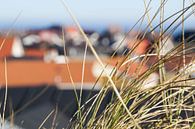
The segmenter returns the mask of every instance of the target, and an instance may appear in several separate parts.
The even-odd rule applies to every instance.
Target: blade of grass
[[[44,124],[50,117],[55,111],[55,109],[53,109],[47,116],[43,121],[38,128],[39,129],[41,129]]]
[[[72,76],[68,62],[67,56],[66,53],[65,36],[64,38],[65,34],[65,33],[63,29],[62,30],[62,39],[63,37],[62,42],[63,40],[62,44],[63,42],[64,53],[64,57],[66,64],[65,62],[66,66],[66,69],[67,67],[69,77],[73,86],[76,99],[78,106],[79,114],[78,115],[80,122],[80,128],[82,129],[83,127],[83,123],[81,119],[82,115],[81,112],[82,114],[81,110],[81,106],[79,100],[78,95],[76,91],[76,87],[74,83],[74,81],[72,77]]]
[[[4,103],[3,109],[2,120],[1,125],[2,123],[2,128],[4,128],[5,118],[5,112],[7,103],[8,91],[8,82],[7,69],[7,61],[5,56],[4,61],[5,72],[4,70],[5,74],[5,90]]]

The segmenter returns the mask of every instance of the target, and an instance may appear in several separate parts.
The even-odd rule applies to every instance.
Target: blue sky
[[[73,12],[78,19],[81,24],[86,27],[93,27],[106,26],[110,24],[117,24],[123,26],[132,26],[137,20],[144,12],[144,5],[143,0],[67,0],[66,2]],[[69,24],[73,24],[71,19],[64,8],[60,0],[1,0],[0,9],[0,28],[4,28],[8,27],[8,29],[21,10],[22,12],[15,26],[19,28],[21,27],[40,26],[46,26],[52,24],[63,24],[67,25]],[[165,17],[166,17],[178,10],[182,8],[182,0],[169,0],[165,7]],[[153,1],[150,7],[151,8],[150,13],[152,17],[156,9],[159,5],[159,0],[153,0]],[[193,27],[193,21],[195,24],[195,16],[192,16],[187,22],[186,26]],[[144,23],[147,24],[147,20],[145,18]],[[156,19],[155,23],[159,22]],[[185,4],[187,5],[190,3],[188,2]],[[193,0],[186,0],[191,1]]]

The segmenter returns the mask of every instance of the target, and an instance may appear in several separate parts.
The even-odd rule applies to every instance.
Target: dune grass
[[[166,77],[168,76],[165,70],[165,64],[172,60],[173,57],[178,56],[182,57],[184,68],[186,64],[186,58],[189,48],[184,47],[186,43],[184,37],[184,24],[186,19],[190,17],[193,13],[191,10],[185,18],[184,14],[194,7],[194,3],[185,8],[185,2],[183,2],[183,9],[182,9],[169,17],[165,19],[164,17],[165,5],[167,1],[161,0],[161,3],[155,15],[151,18],[148,12],[151,0],[148,3],[144,0],[146,13],[141,17],[139,22],[141,27],[143,20],[147,16],[149,24],[145,29],[145,34],[150,28],[150,33],[155,37],[154,31],[159,28],[160,32],[160,36],[155,41],[152,47],[156,49],[151,54],[149,53],[142,55],[143,59],[140,63],[142,65],[146,63],[149,57],[154,55],[158,56],[158,61],[151,66],[146,72],[133,78],[129,79],[127,83],[124,83],[126,79],[125,73],[121,76],[117,75],[117,70],[129,60],[132,62],[137,58],[131,58],[131,55],[136,47],[140,44],[140,42],[136,42],[133,48],[118,65],[114,68],[112,73],[106,75],[107,81],[102,88],[99,93],[92,98],[80,108],[84,109],[88,102],[92,101],[90,107],[85,110],[80,110],[76,113],[80,113],[83,115],[75,119],[70,126],[70,128],[98,128],[108,129],[113,128],[117,129],[126,128],[168,128],[194,128],[195,117],[194,112],[195,100],[194,79],[189,79],[187,75],[185,75],[178,71],[171,77]],[[182,42],[176,47],[165,55],[160,55],[160,52],[164,43],[162,40],[166,35],[170,36],[181,24],[183,35]],[[97,54],[90,41],[85,34],[76,18],[68,7],[65,2],[62,1],[63,5],[70,15],[86,41],[87,44],[92,51],[95,57],[105,71],[106,68]],[[143,83],[149,75],[156,71],[159,71],[160,81],[156,86],[144,90],[141,88]],[[103,112],[99,116],[98,113],[99,107],[110,88],[113,89],[114,93],[111,101]],[[154,19],[158,18],[157,15],[160,15],[159,25],[153,27],[152,23]],[[163,24],[175,16],[175,18],[167,28],[164,28]],[[117,88],[116,83],[119,80],[124,80],[120,84],[120,92]],[[125,71],[128,72],[129,67],[131,67],[131,62]],[[126,37],[120,42],[122,44]],[[139,69],[137,69],[137,73],[139,73]],[[129,29],[133,31],[133,28]]]
[[[135,41],[133,48],[125,55],[123,59],[118,62],[110,75],[106,70],[106,67],[94,48],[91,42],[84,32],[78,21],[65,2],[61,0],[66,10],[70,15],[75,23],[86,42],[85,53],[83,58],[82,77],[81,91],[78,95],[75,87],[74,89],[78,106],[78,110],[71,121],[67,128],[82,129],[135,129],[139,128],[150,129],[195,129],[195,80],[190,78],[184,72],[180,72],[178,68],[173,69],[174,73],[171,75],[165,69],[165,64],[171,61],[176,57],[181,57],[183,61],[183,70],[189,68],[186,63],[186,58],[189,54],[192,48],[186,47],[187,42],[184,38],[184,32],[185,20],[192,16],[194,12],[194,3],[185,7],[185,0],[183,3],[183,8],[179,11],[169,15],[171,16],[166,18],[164,16],[165,6],[168,0],[161,0],[160,4],[153,16],[149,15],[151,0],[147,1],[143,0],[145,7],[145,11],[144,13],[132,28],[130,28],[125,37],[121,41],[120,45],[124,43],[128,34],[132,32],[138,25],[138,32],[140,32],[142,27],[143,21],[147,18],[148,24],[144,30],[144,34],[141,41]],[[81,105],[82,87],[84,78],[86,54],[87,49],[91,49],[96,59],[101,66],[106,75],[106,80],[99,92],[88,100],[85,104]],[[163,40],[166,36],[169,38],[179,26],[182,26],[183,37],[181,43],[165,55],[161,55],[160,52],[164,43]],[[132,57],[133,52],[141,42],[148,31],[155,37],[156,36],[154,32],[159,30],[160,34],[152,46],[150,52],[140,56]],[[150,75],[156,71],[159,73],[160,79],[159,83],[152,87],[145,89],[143,87],[144,82]],[[127,78],[128,71],[131,67],[131,64],[135,62],[138,58],[142,58],[139,66],[136,71],[136,75],[131,78]],[[99,114],[99,109],[104,98],[110,90],[113,90],[113,94],[110,102],[104,110]],[[143,65],[145,65],[151,56],[157,56],[158,60],[145,72],[141,73],[139,68]],[[43,125],[47,120],[56,110],[54,108],[38,128],[42,128]],[[126,64],[128,65],[121,75],[117,73],[118,69]],[[169,26],[165,28],[163,24],[171,20],[171,22]],[[154,19],[159,19],[159,24],[153,25]],[[71,79],[71,72],[69,71],[70,78],[74,87],[74,80]],[[94,85],[94,87],[102,76],[101,74]],[[4,120],[4,116],[1,116],[3,126]],[[6,107],[6,103],[0,106],[2,107]],[[68,62],[65,66],[69,69]],[[110,57],[114,58],[115,53]],[[6,69],[6,58],[5,61],[5,71]],[[194,62],[192,56],[192,65]],[[5,95],[5,103],[7,97]],[[64,45],[64,52],[66,49]],[[65,61],[67,57],[65,54]],[[89,104],[90,102],[90,106],[85,106]]]

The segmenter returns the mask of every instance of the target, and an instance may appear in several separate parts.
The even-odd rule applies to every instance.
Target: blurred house
[[[168,36],[167,36],[163,38],[162,42],[161,46],[162,45],[160,49],[160,55],[165,55],[169,52],[175,47],[172,37]]]
[[[24,49],[21,41],[19,36],[5,37],[7,36],[0,36],[0,58],[7,57],[17,57],[15,58],[23,57],[24,55]]]

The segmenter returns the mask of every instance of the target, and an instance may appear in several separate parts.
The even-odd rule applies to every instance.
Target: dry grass
[[[153,64],[149,70],[139,76],[138,76],[127,81],[126,76],[119,76],[116,71],[123,65],[131,60],[133,63],[134,59],[131,59],[131,55],[140,42],[135,43],[133,49],[126,55],[125,59],[114,68],[112,73],[106,75],[107,79],[104,86],[96,96],[90,101],[93,101],[91,106],[84,112],[82,112],[82,117],[77,118],[70,127],[73,128],[106,128],[104,129],[117,128],[119,129],[124,128],[194,128],[194,123],[195,119],[194,112],[195,95],[193,79],[189,79],[179,72],[168,78],[164,68],[164,64],[168,62],[175,56],[183,56],[183,63],[185,67],[185,52],[189,51],[185,47],[184,42],[184,38],[181,44],[182,48],[178,46],[171,51],[165,55],[159,55],[160,51],[163,45],[162,39],[167,33],[170,35],[182,24],[183,27],[184,25],[184,21],[194,13],[189,13],[187,17],[184,17],[184,15],[190,8],[194,7],[194,3],[187,7],[180,10],[182,11],[177,12],[166,19],[164,19],[164,7],[167,1],[161,0],[161,4],[159,8],[155,14],[151,19],[148,13],[149,5],[151,1],[147,5],[145,0],[146,13],[141,17],[141,25],[146,14],[149,22],[146,31],[150,28],[150,33],[154,35],[155,29],[160,28],[160,36],[155,42],[153,46],[156,51],[151,55],[157,55],[159,60],[154,64]],[[100,58],[96,53],[91,43],[83,31],[77,20],[66,4],[62,1],[66,9],[69,13],[72,18],[79,29],[89,47],[93,52],[97,60],[105,71],[106,66],[104,66]],[[142,85],[149,75],[158,70],[160,75],[160,83],[154,87],[142,90]],[[100,106],[103,99],[111,87],[115,91],[111,101],[104,111],[99,115],[97,115]],[[172,21],[171,25],[164,29],[163,23],[175,16],[177,17]],[[160,12],[160,24],[154,27],[152,25],[153,20],[156,18]],[[140,64],[145,64],[151,54],[145,54],[143,59]],[[118,80],[122,80],[119,87],[122,87],[119,92],[116,85]],[[182,16],[182,20],[177,25],[176,23]],[[182,28],[184,33],[184,27]],[[129,68],[125,69],[128,71]],[[137,71],[139,74],[139,69]],[[81,108],[85,108],[84,106]]]
[[[81,93],[78,95],[75,88],[75,94],[78,106],[78,111],[74,114],[74,119],[70,121],[70,125],[66,128],[75,128],[81,129],[85,128],[94,129],[134,129],[138,128],[153,129],[176,129],[180,128],[187,129],[195,129],[195,79],[190,79],[185,74],[180,72],[179,70],[172,74],[166,72],[164,66],[167,62],[171,61],[173,57],[178,56],[182,57],[184,66],[184,70],[187,69],[185,57],[190,49],[185,46],[187,43],[184,38],[180,44],[165,55],[159,55],[163,45],[162,39],[167,36],[170,37],[178,27],[182,25],[183,35],[184,37],[184,25],[186,19],[193,15],[194,9],[194,3],[186,7],[184,1],[183,5],[183,9],[171,15],[167,18],[164,17],[165,6],[168,0],[162,0],[153,17],[149,15],[151,0],[147,4],[147,0],[143,0],[145,7],[145,12],[136,23],[129,31],[126,35],[128,35],[137,25],[139,31],[142,26],[144,19],[147,18],[148,24],[144,30],[145,30],[143,37],[148,32],[155,36],[154,30],[160,29],[160,34],[156,40],[152,47],[155,51],[141,55],[142,59],[140,65],[136,71],[137,76],[132,77],[131,79],[127,78],[127,74],[133,62],[139,57],[132,57],[132,53],[141,42],[136,42],[131,51],[129,51],[125,58],[116,65],[111,74],[106,72],[106,78],[104,81],[104,85],[97,95],[91,97],[83,106],[81,103],[82,89],[84,77],[86,54],[87,48],[91,49],[96,59],[103,69],[102,73],[106,71],[107,65],[104,64],[94,48],[91,42],[84,32],[78,21],[66,4],[63,0],[61,0],[66,10],[70,15],[75,23],[86,42],[85,53],[83,59]],[[160,82],[153,87],[145,89],[142,88],[144,82],[150,75],[158,70],[160,77]],[[98,113],[99,109],[104,98],[111,88],[113,91],[113,95],[110,102],[101,114],[99,116]],[[149,57],[154,55],[158,56],[158,61],[153,64],[145,73],[141,73],[139,68],[149,60]],[[117,72],[118,69],[128,63],[128,66],[124,72],[120,76]],[[159,25],[153,26],[154,20],[158,18],[157,15],[160,15]],[[40,128],[54,112],[54,109],[45,119],[39,127]],[[172,19],[170,26],[166,28],[162,24]],[[71,79],[71,72],[69,71],[70,78],[74,87],[74,80]],[[91,106],[87,108],[84,106],[91,102]],[[126,40],[126,36],[121,41],[121,45]],[[4,123],[4,114],[1,118],[3,121],[0,123]],[[97,81],[102,77],[102,75],[100,75]],[[68,62],[66,66],[69,70]],[[65,45],[63,50],[66,51]],[[6,103],[2,106],[5,107]],[[66,54],[65,59],[66,61]]]

